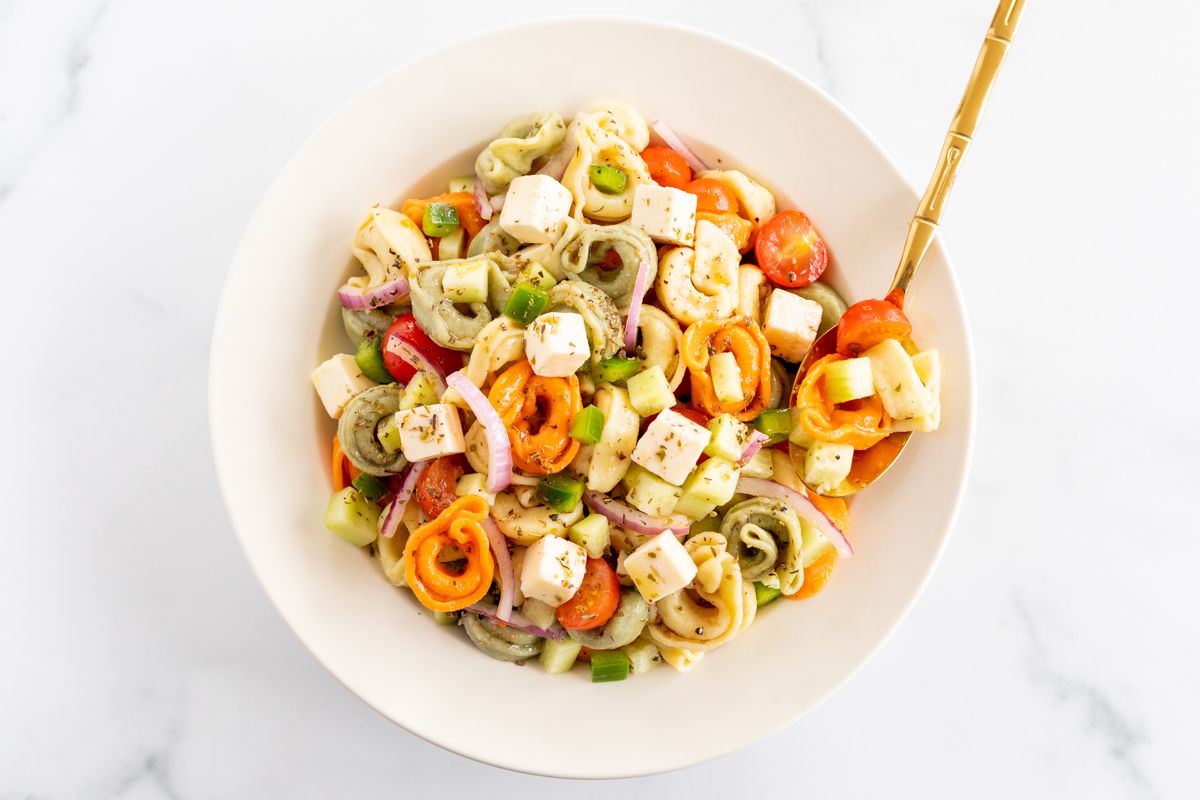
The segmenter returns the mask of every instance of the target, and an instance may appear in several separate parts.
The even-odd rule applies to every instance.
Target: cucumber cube
[[[556,613],[556,608],[536,598],[527,598],[520,608],[521,613],[534,625],[547,630],[551,629],[557,624]]]
[[[389,454],[393,454],[401,449],[401,440],[400,429],[396,414],[392,414],[385,418],[379,425],[376,432],[377,437],[384,451]]]
[[[818,441],[808,448],[805,460],[805,483],[816,488],[818,492],[824,493],[840,485],[850,472],[854,451],[851,445],[822,442]]]
[[[657,646],[647,638],[640,637],[633,642],[621,648],[629,659],[632,675],[638,675],[644,674],[658,664],[661,660]]]
[[[369,501],[357,490],[350,485],[333,494],[327,506],[325,517],[325,524],[328,529],[355,546],[364,547],[377,539],[380,508]]]
[[[804,568],[808,567],[827,552],[834,549],[832,544],[824,534],[819,531],[815,526],[801,518],[801,561]]]
[[[550,289],[558,282],[555,278],[542,264],[535,261],[530,261],[521,271],[518,279],[524,281],[545,291]]]
[[[474,175],[465,175],[451,178],[448,183],[448,193],[473,193],[475,179]]]
[[[734,494],[739,476],[739,468],[730,461],[720,458],[711,458],[699,465],[683,485],[681,497],[675,507],[675,511],[694,519],[699,519],[706,516],[718,506],[728,503]]]
[[[790,433],[788,438],[791,443],[803,448],[810,448],[815,441],[805,430],[799,421],[799,408],[793,408],[791,417],[792,425]]]
[[[465,230],[460,226],[449,234],[437,240],[437,259],[444,261],[461,259],[465,254],[466,246]]]
[[[626,499],[632,506],[649,515],[659,517],[665,517],[671,514],[682,494],[682,489],[667,482],[636,465],[631,465],[621,482],[627,490]]]
[[[569,527],[567,533],[569,540],[583,547],[591,558],[598,559],[602,557],[610,542],[610,533],[608,520],[604,516],[597,514],[591,514]]]
[[[887,413],[895,420],[906,420],[927,416],[930,412],[929,393],[916,371],[911,357],[900,343],[894,339],[887,339],[863,353],[870,360],[875,388]]]
[[[480,258],[459,262],[447,268],[442,278],[442,287],[446,296],[455,303],[486,303],[488,299],[488,283],[490,264],[486,259]]]
[[[423,371],[417,371],[402,393],[398,408],[402,411],[422,406],[437,404],[440,400],[432,375]]]
[[[676,400],[661,365],[655,365],[628,378],[626,383],[631,405],[643,417],[655,414],[676,404]]]
[[[460,477],[456,485],[456,495],[460,497],[473,494],[483,498],[490,506],[495,503],[496,494],[486,490],[486,476],[479,473],[468,473]]]
[[[875,391],[870,358],[864,357],[846,359],[829,364],[825,371],[825,387],[829,401],[836,404],[871,396]]]
[[[748,477],[770,479],[774,476],[774,471],[771,450],[765,448],[758,451],[741,469],[741,475]]]
[[[722,352],[712,356],[709,361],[709,367],[714,393],[718,401],[722,403],[741,403],[744,399],[744,393],[742,387],[742,375],[734,354],[729,352]]]
[[[721,414],[708,422],[708,428],[713,435],[704,453],[710,456],[723,458],[732,461],[739,460],[749,440],[750,434],[750,428],[729,414]]]
[[[539,661],[544,671],[550,674],[557,674],[569,671],[573,666],[582,648],[582,643],[567,637],[559,640],[551,639],[545,640]]]

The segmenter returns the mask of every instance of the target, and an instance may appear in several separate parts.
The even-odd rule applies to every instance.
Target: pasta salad
[[[871,449],[898,432],[935,430],[939,423],[940,370],[937,350],[916,351],[901,297],[847,304],[822,278],[829,264],[828,246],[803,211],[778,209],[771,190],[737,169],[709,169],[662,120],[650,125],[629,106],[602,102],[567,120],[553,111],[532,112],[509,122],[477,156],[472,175],[451,178],[439,195],[369,209],[350,246],[362,269],[337,290],[345,329],[355,349],[319,364],[310,377],[326,413],[338,422],[330,454],[334,492],[324,516],[327,528],[376,557],[386,580],[407,590],[439,623],[461,626],[470,642],[494,659],[522,663],[536,659],[549,674],[586,662],[594,681],[620,680],[663,663],[683,672],[745,631],[763,608],[780,598],[803,601],[825,588],[839,560],[851,556],[849,511],[839,487]],[[837,326],[837,349],[812,362],[791,395],[798,368],[819,336]]]

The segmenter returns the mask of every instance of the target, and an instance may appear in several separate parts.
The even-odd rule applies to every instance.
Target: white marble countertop
[[[973,321],[981,377],[977,454],[959,527],[930,586],[896,636],[854,682],[796,726],[740,753],[682,772],[609,786],[525,777],[469,762],[407,735],[352,697],[310,657],[274,612],[243,561],[220,504],[207,444],[206,369],[210,329],[225,271],[247,218],[283,161],[332,109],[391,66],[468,32],[563,9],[553,1],[469,3],[99,0],[0,0],[0,320],[5,340],[0,413],[8,422],[0,468],[6,522],[0,529],[0,798],[498,797],[714,796],[721,787],[757,796],[870,797],[1198,797],[1194,750],[1200,709],[1199,530],[1189,506],[1195,469],[1200,223],[1200,69],[1194,56],[1200,13],[1192,2],[1031,2],[944,221]],[[867,125],[914,183],[923,185],[993,9],[993,0],[802,0],[742,5],[678,0],[654,3],[652,15],[723,33],[784,61],[832,93]],[[590,10],[643,15],[651,3],[613,0]]]

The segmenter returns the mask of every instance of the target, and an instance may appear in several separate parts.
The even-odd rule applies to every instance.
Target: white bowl
[[[962,495],[972,442],[974,372],[963,304],[945,252],[934,244],[907,307],[922,344],[940,349],[944,363],[943,424],[937,434],[917,436],[887,477],[852,502],[854,558],[841,562],[829,587],[809,602],[777,602],[738,641],[709,655],[687,675],[665,667],[621,683],[592,685],[583,670],[551,677],[534,665],[520,668],[486,658],[459,630],[436,625],[412,598],[385,581],[374,561],[324,529],[321,516],[330,491],[326,453],[334,427],[321,409],[307,377],[319,360],[349,348],[338,319],[334,290],[349,272],[349,242],[370,203],[396,203],[411,191],[436,191],[452,166],[462,172],[489,137],[513,116],[540,108],[567,114],[601,98],[627,102],[651,119],[661,115],[710,157],[719,148],[812,217],[836,257],[833,280],[851,299],[880,295],[887,288],[917,196],[875,142],[840,106],[802,78],[757,53],[696,31],[641,21],[557,20],[502,29],[455,44],[391,71],[336,112],[298,151],[267,192],[244,235],[227,280],[214,332],[210,369],[210,416],[215,463],[228,512],[250,563],[279,612],[313,654],[356,695],[404,728],[436,744],[479,761],[530,773],[581,778],[634,776],[680,768],[735,750],[791,723],[845,683],[886,639],[924,586],[947,539]],[[588,44],[605,42],[610,54],[587,58]]]

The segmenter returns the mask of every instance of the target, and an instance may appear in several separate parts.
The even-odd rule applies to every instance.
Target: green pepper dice
[[[604,413],[594,405],[589,405],[580,411],[576,416],[570,432],[571,437],[582,444],[595,444],[599,442],[602,434],[605,421]]]
[[[563,474],[557,474],[544,477],[538,481],[535,492],[537,499],[556,511],[564,513],[572,510],[578,506],[582,498],[583,490],[583,482]]]
[[[592,677],[592,682],[608,682],[625,680],[628,676],[630,668],[630,662],[628,657],[623,651],[617,650],[610,651],[593,651],[590,656],[590,662]]]
[[[629,378],[638,373],[643,366],[643,362],[639,359],[620,356],[613,356],[599,361],[597,372],[597,377],[600,382],[615,383]]]
[[[457,210],[451,205],[447,203],[431,203],[425,207],[422,218],[422,230],[429,237],[443,237],[449,235],[459,226],[460,222]]]
[[[364,376],[377,383],[383,384],[394,383],[396,379],[386,370],[381,348],[382,342],[379,336],[370,336],[360,341],[355,356],[355,362]]]
[[[789,409],[772,409],[762,412],[756,419],[754,423],[757,429],[768,436],[767,446],[772,445],[787,439],[791,430],[791,415]]]
[[[522,324],[527,325],[545,310],[549,302],[549,297],[545,290],[526,282],[518,282],[504,309],[504,313],[511,318]]]
[[[591,183],[598,190],[606,194],[620,194],[625,191],[627,184],[627,174],[622,170],[611,166],[599,164],[592,164],[588,171]]]

